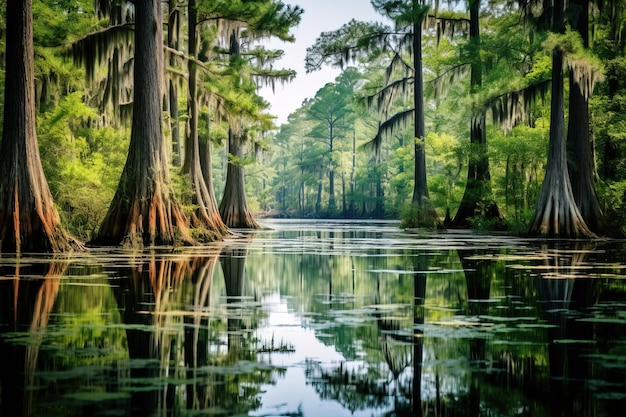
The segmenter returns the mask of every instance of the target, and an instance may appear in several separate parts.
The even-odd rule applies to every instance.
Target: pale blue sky
[[[292,30],[296,38],[296,42],[292,44],[279,41],[273,41],[269,43],[268,48],[283,49],[286,56],[274,66],[278,68],[290,68],[297,71],[297,78],[284,86],[277,85],[274,93],[268,88],[262,88],[261,93],[271,104],[270,113],[278,116],[276,121],[277,125],[286,122],[288,115],[299,107],[304,99],[315,95],[316,91],[328,82],[333,81],[340,71],[327,66],[320,70],[307,75],[303,66],[307,48],[313,44],[321,32],[335,30],[352,19],[364,21],[382,20],[381,16],[374,12],[369,0],[283,0],[288,4],[296,4],[302,7],[304,11],[300,25]]]

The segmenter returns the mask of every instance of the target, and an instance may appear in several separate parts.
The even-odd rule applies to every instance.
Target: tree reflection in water
[[[593,377],[590,363],[585,357],[592,353],[591,345],[594,343],[593,324],[577,320],[584,315],[589,313],[591,307],[597,302],[596,279],[586,278],[581,272],[585,270],[585,257],[590,251],[592,245],[581,242],[557,242],[551,245],[543,244],[538,253],[545,258],[541,264],[545,269],[536,275],[535,281],[543,318],[553,326],[548,330],[549,348],[550,395],[552,407],[552,416],[593,416],[595,407],[589,390],[584,387]]]
[[[251,331],[256,325],[257,316],[254,303],[248,303],[243,293],[245,249],[226,248],[209,256],[178,260],[165,257],[149,257],[137,262],[127,272],[115,292],[125,322],[130,359],[131,397],[131,412],[135,415],[158,415],[175,410],[195,410],[230,416],[233,412],[244,413],[258,407],[259,385],[270,382],[275,371],[273,367],[255,363],[257,346],[251,341]],[[221,305],[218,297],[212,296],[214,271],[219,258],[222,267],[226,292],[226,305]],[[137,366],[133,366],[133,361],[139,361]]]
[[[620,417],[626,405],[624,378],[626,327],[623,245],[593,247],[541,241],[535,244],[502,246],[489,237],[476,242],[446,238],[446,244],[407,237],[395,229],[384,244],[371,237],[366,227],[356,234],[325,230],[294,231],[279,242],[271,231],[268,238],[234,239],[223,246],[163,253],[96,252],[65,263],[30,258],[15,267],[14,260],[2,258],[0,282],[0,349],[1,416],[33,415],[50,417],[70,415],[236,415],[447,416]]]
[[[23,415],[30,416],[32,407],[34,382],[40,346],[59,288],[60,279],[68,264],[64,262],[38,262],[27,261],[23,267],[19,260],[14,267],[3,267],[0,276],[0,324],[9,323],[0,327],[0,390],[2,394],[0,415],[5,416]],[[30,340],[23,342],[12,340],[11,332],[18,338],[27,336]],[[35,275],[43,278],[32,279]]]
[[[491,282],[497,272],[497,264],[488,258],[498,254],[494,251],[463,250],[458,253],[465,276],[467,291],[467,314],[471,317],[478,317],[488,314]],[[485,370],[487,360],[486,353],[487,337],[474,337],[469,340],[469,358],[471,376],[466,408],[468,416],[480,416],[481,394],[482,382],[479,375]]]
[[[120,277],[112,287],[125,325],[129,357],[131,402],[131,413],[139,415],[152,415],[159,410],[163,412],[170,407],[175,407],[175,387],[166,380],[171,375],[185,378],[184,368],[180,368],[181,359],[186,364],[198,363],[199,349],[192,343],[200,341],[201,320],[198,313],[208,306],[208,297],[214,268],[219,252],[215,251],[211,256],[194,258],[172,258],[153,255],[135,259],[128,268],[120,268],[119,273]],[[190,320],[193,322],[191,334],[188,330],[181,333],[185,326],[176,326]],[[192,384],[191,398],[193,402],[197,393]],[[187,315],[183,306],[191,306],[191,312]],[[191,286],[184,285],[190,280]],[[190,336],[188,340],[184,336]]]
[[[464,249],[457,252],[465,277],[466,292],[461,303],[463,309],[446,319],[438,318],[437,322],[450,322],[443,327],[429,319],[424,304],[432,296],[455,296],[453,289],[449,294],[433,292],[434,287],[427,291],[427,278],[432,286],[447,279],[436,275],[431,279],[427,251],[412,257],[406,270],[414,270],[413,332],[408,332],[400,306],[371,306],[376,323],[379,353],[384,362],[376,363],[376,355],[368,355],[362,360],[346,360],[334,365],[311,361],[306,364],[307,380],[315,389],[321,400],[337,402],[352,413],[362,410],[397,416],[486,416],[497,415],[580,416],[617,415],[593,399],[593,382],[607,379],[607,367],[592,366],[591,358],[597,357],[598,327],[595,320],[585,322],[584,318],[591,317],[599,302],[598,279],[588,275],[589,264],[584,258],[590,253],[603,253],[579,244],[572,245],[543,246],[539,251],[512,257],[510,263],[505,249]],[[467,351],[465,362],[459,362],[458,377],[452,376],[446,360],[460,361],[455,355]],[[377,292],[373,297],[378,303],[386,297]],[[441,300],[431,300],[431,305],[445,307]],[[425,358],[424,340],[429,342],[429,352]],[[497,286],[495,295],[491,293],[493,284]],[[591,262],[596,265],[602,262],[596,258]],[[368,344],[365,339],[353,344]]]
[[[376,410],[390,416],[422,416],[421,385],[421,377],[423,349],[423,332],[420,326],[424,324],[424,305],[429,258],[426,252],[415,258],[407,257],[407,269],[413,271],[413,290],[412,321],[403,320],[407,314],[403,306],[391,306],[381,305],[380,282],[377,282],[374,300],[378,303],[370,308],[376,323],[378,344],[384,363],[364,362],[360,364],[341,362],[336,367],[327,367],[315,361],[307,361],[306,368],[307,379],[323,401],[338,401],[343,407],[353,413],[358,410]]]

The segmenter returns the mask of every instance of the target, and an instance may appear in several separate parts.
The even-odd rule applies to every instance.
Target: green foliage
[[[626,60],[624,56],[607,61],[607,68],[606,83],[599,85],[600,94],[596,94],[590,101],[591,114],[596,138],[596,152],[600,157],[598,161],[598,170],[601,176],[609,181],[621,181],[626,179]]]
[[[423,2],[413,1],[409,2],[401,0],[372,0],[372,6],[382,14],[393,20],[398,27],[406,27],[421,23],[425,18],[430,8],[429,4]]]
[[[595,82],[602,79],[603,64],[589,49],[584,47],[582,38],[577,31],[573,31],[568,28],[564,34],[551,33],[544,42],[544,47],[551,51],[557,49],[563,51],[571,75],[581,88],[585,97],[591,96],[594,88]]]
[[[84,34],[92,30],[97,23],[93,10],[93,1],[89,0],[58,0],[53,2],[38,0],[34,0],[32,10],[34,18],[33,23],[33,29],[34,43],[39,46],[46,47],[56,47],[64,45],[69,41],[75,40]]]
[[[265,37],[274,36],[284,41],[294,41],[290,29],[298,24],[304,11],[300,6],[289,5],[284,3],[270,0],[247,1],[243,0],[218,1],[214,0],[197,0],[196,3],[199,16],[214,19],[218,17],[226,21],[246,22],[247,37]]]
[[[399,227],[402,229],[429,229],[432,227],[426,227],[423,225],[432,225],[433,229],[435,226],[432,216],[414,203],[411,202],[406,204],[403,208],[401,216],[401,221]]]
[[[267,66],[282,54],[257,45],[268,34],[291,42],[290,28],[300,19],[301,8],[267,0],[258,2],[201,0],[197,6],[202,23],[202,47],[198,55],[200,100],[215,122],[209,127],[204,116],[200,118],[200,140],[222,145],[228,136],[228,122],[240,121],[239,129],[253,140],[261,140],[265,155],[257,162],[247,155],[230,161],[246,167],[249,205],[255,210],[277,210],[294,215],[370,216],[382,206],[384,216],[404,219],[403,225],[417,225],[421,215],[410,202],[414,178],[411,90],[412,83],[407,42],[413,23],[424,18],[427,7],[410,8],[407,1],[374,0],[376,9],[393,19],[401,34],[382,24],[351,21],[336,31],[323,33],[307,52],[306,70],[314,70],[325,64],[346,67],[350,62],[361,66],[348,69],[301,106],[275,136],[272,144],[263,136],[273,127],[271,117],[264,112],[268,104],[256,93],[258,85],[289,80],[294,72]],[[510,116],[507,136],[490,126],[488,132],[490,167],[494,196],[512,232],[525,230],[540,189],[546,157],[549,113],[548,98],[552,63],[549,51],[556,48],[564,51],[570,74],[596,87],[589,103],[599,179],[598,196],[615,230],[624,228],[624,182],[626,178],[626,64],[622,36],[616,36],[624,22],[608,19],[603,10],[593,17],[593,54],[584,48],[577,32],[568,30],[561,34],[540,32],[519,24],[519,11],[502,5],[494,12],[482,10],[480,46],[459,37],[445,39],[425,29],[423,43],[427,132],[427,171],[430,199],[440,214],[459,205],[465,180],[465,162],[474,150],[466,143],[468,118],[492,104],[493,120]],[[75,235],[87,241],[97,228],[115,189],[124,163],[128,142],[125,128],[110,129],[104,121],[116,116],[94,110],[113,89],[133,86],[103,84],[84,89],[84,73],[62,55],[67,45],[104,25],[94,14],[92,0],[62,0],[53,2],[33,1],[38,118],[38,134],[44,170],[66,226]],[[230,25],[216,25],[208,18],[218,16],[222,23],[237,15],[248,25],[240,32],[241,50],[235,56],[224,47]],[[220,195],[228,156],[219,148],[212,154],[216,195]],[[327,208],[330,168],[335,174],[336,210],[332,213],[314,212],[320,184],[323,211]],[[191,201],[187,178],[174,169],[171,185],[177,200]],[[379,121],[393,114],[402,115],[386,125],[388,135],[374,146],[376,153],[362,146],[376,136]],[[470,86],[467,67],[479,57],[483,69],[481,87]],[[366,109],[356,96],[384,105],[386,113],[381,115]],[[465,14],[436,12],[447,23],[466,18]],[[494,227],[477,215],[472,221],[474,228],[485,229]],[[330,151],[328,115],[333,113],[333,149]],[[186,93],[180,92],[181,121],[185,121]],[[185,73],[181,57],[176,76],[182,80]],[[353,160],[352,139],[358,143]],[[0,37],[0,51],[4,50],[4,37]],[[0,67],[0,80],[3,86],[4,72]],[[0,34],[6,26],[0,18]],[[396,56],[388,56],[392,44]],[[105,68],[96,69],[102,79]],[[189,214],[195,207],[184,207]]]
[[[429,188],[431,199],[435,207],[442,211],[457,207],[462,197],[464,182],[461,175],[464,167],[464,162],[467,158],[468,149],[469,144],[463,146],[459,143],[458,139],[450,135],[431,132],[426,136],[427,167],[429,174]]]
[[[468,221],[472,229],[478,232],[482,232],[487,233],[495,231],[507,229],[510,231],[518,226],[514,225],[505,224],[501,219],[487,216],[488,207],[485,207],[485,203],[480,203],[475,215],[469,218]],[[512,233],[518,233],[517,231]],[[528,221],[530,221],[529,217]],[[521,233],[520,229],[519,233]]]
[[[63,95],[78,90],[84,90],[84,72],[72,64],[65,54],[70,43],[98,27],[98,21],[93,14],[93,2],[86,0],[65,0],[50,2],[35,0],[33,4],[33,34],[35,49],[35,70],[37,98],[37,104],[40,110],[44,111],[58,103]]]
[[[53,196],[59,208],[64,225],[70,233],[79,238],[88,241],[97,230],[112,198],[122,169],[128,143],[124,130],[105,128],[94,129],[92,123],[99,118],[95,110],[84,104],[80,93],[72,93],[62,98],[57,107],[43,115],[40,119],[38,129],[38,136],[43,167]]]
[[[114,193],[114,189],[107,188],[103,185],[102,172],[107,168],[101,155],[93,155],[86,160],[63,164],[65,165],[59,174],[60,180],[55,186],[55,191],[54,195],[56,203],[60,206],[63,224],[71,234],[88,242],[95,234],[107,210]]]
[[[411,202],[404,204],[401,214],[401,222],[399,227],[402,229],[412,229],[419,228],[421,216],[420,215],[418,206]]]
[[[197,68],[201,71],[202,87],[200,94],[216,104],[212,106],[219,117],[227,120],[236,130],[256,126],[263,132],[274,128],[272,118],[262,111],[267,109],[268,104],[257,92],[257,87],[290,81],[296,75],[294,70],[274,68],[273,63],[283,55],[282,50],[268,50],[258,42],[272,37],[290,42],[295,41],[290,29],[300,22],[303,9],[298,6],[288,5],[273,0],[251,1],[229,1],[199,0],[196,6],[201,29],[202,46],[197,57],[203,62]]]
[[[181,202],[181,206],[185,215],[191,216],[199,206],[191,204],[185,204],[182,202],[191,202],[194,196],[194,192],[191,185],[187,174],[182,172],[182,170],[174,167],[170,167],[170,182],[172,194],[176,201]]]
[[[544,166],[547,156],[547,147],[549,131],[549,126],[539,121],[537,127],[519,126],[514,128],[510,135],[506,136],[496,130],[489,130],[490,138],[490,156],[493,190],[498,205],[503,212],[511,228],[518,229],[524,229],[524,225],[530,220],[535,203],[540,191],[544,172]]]
[[[254,163],[255,159],[249,156],[246,156],[241,158],[229,153],[228,156],[228,163],[239,167],[243,168],[253,163]]]
[[[397,143],[391,143],[391,151],[388,157],[386,176],[388,179],[389,187],[385,191],[385,216],[397,219],[401,216],[402,209],[410,200],[412,192],[414,175],[413,173],[414,169],[413,144],[411,138],[411,132],[406,132],[406,134],[398,137]]]
[[[530,85],[538,83],[550,78],[552,69],[552,60],[550,56],[544,53],[537,56],[533,61],[531,70],[525,74],[525,81]]]
[[[564,33],[557,33],[553,32],[549,34],[543,43],[544,48],[549,51],[558,50],[562,51],[567,55],[579,55],[584,54],[585,49],[583,45],[582,39],[579,33],[568,28]]]
[[[602,204],[603,211],[609,224],[609,230],[613,230],[612,234],[616,236],[626,236],[626,179],[618,182],[598,182],[597,189],[598,197]]]
[[[384,48],[384,36],[391,31],[388,26],[376,22],[360,22],[353,19],[336,31],[322,32],[314,45],[308,48],[304,66],[309,71],[319,70],[326,62],[335,67],[343,68],[350,63],[360,59],[367,60],[380,54]]]

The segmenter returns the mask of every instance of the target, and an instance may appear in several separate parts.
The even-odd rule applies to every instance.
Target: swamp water
[[[622,242],[550,242],[456,232],[412,234],[399,230],[396,222],[341,222],[266,220],[263,225],[272,228],[209,247],[137,254],[100,249],[67,258],[24,256],[18,261],[4,254],[0,259],[0,416],[17,416],[418,416],[626,416],[626,244]]]

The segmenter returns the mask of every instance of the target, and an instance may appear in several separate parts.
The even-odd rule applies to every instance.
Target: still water
[[[98,249],[69,258],[24,256],[19,260],[4,254],[0,259],[0,416],[193,416],[621,416],[626,415],[626,243],[611,241],[583,242],[551,242],[449,231],[442,233],[406,233],[394,222],[365,222],[269,220],[263,223],[268,229],[204,248],[128,253],[120,250]]]

